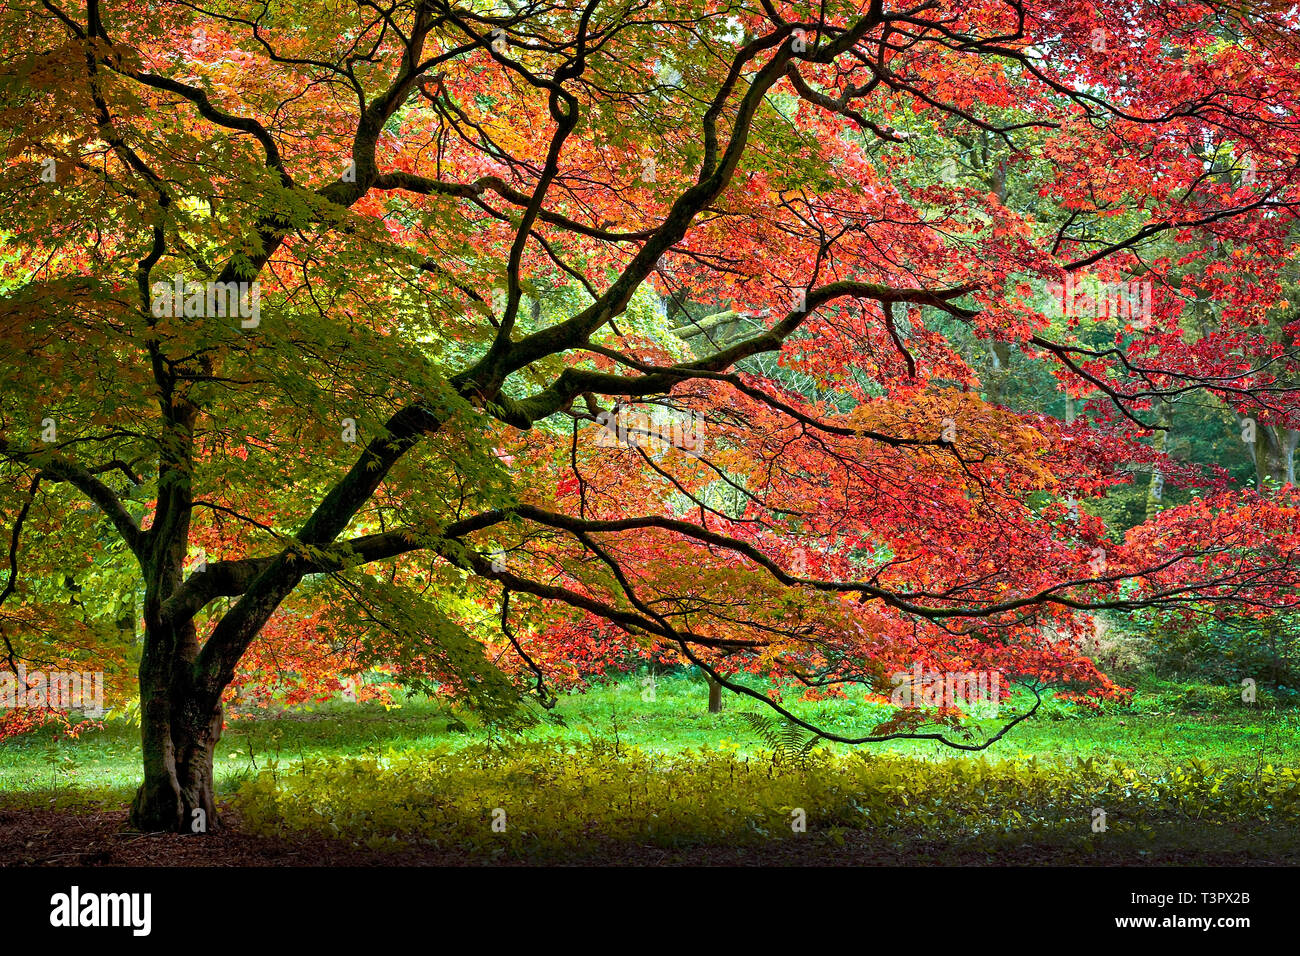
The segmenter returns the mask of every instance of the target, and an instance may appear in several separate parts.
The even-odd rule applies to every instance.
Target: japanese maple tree
[[[110,547],[132,562],[144,590],[140,686],[144,776],[131,815],[139,828],[188,830],[197,810],[215,822],[213,755],[223,727],[223,699],[243,662],[286,630],[354,641],[348,659],[466,695],[505,720],[531,689],[543,698],[594,642],[689,660],[727,687],[795,715],[736,675],[748,669],[813,692],[888,694],[890,675],[919,664],[942,671],[986,670],[1086,697],[1114,692],[1083,651],[1090,609],[1228,602],[1271,608],[1292,602],[1298,512],[1288,492],[1264,498],[1169,460],[1149,444],[1161,400],[1200,390],[1265,426],[1296,428],[1294,329],[1278,325],[1284,267],[1295,254],[1300,50],[1290,4],[1117,2],[672,0],[661,2],[119,2],[7,4],[0,88],[8,162],[0,175],[6,361],[0,386],[0,455],[11,544],[1,623],[10,660],[54,654],[62,634],[37,627],[41,575]],[[1049,361],[1081,413],[1074,422],[1009,411],[988,394],[958,335]],[[1202,493],[1119,537],[1079,504],[1151,468]],[[876,728],[808,728],[836,741],[925,736],[975,748],[944,729],[952,708],[904,708]],[[1080,306],[1079,288],[1122,289]]]

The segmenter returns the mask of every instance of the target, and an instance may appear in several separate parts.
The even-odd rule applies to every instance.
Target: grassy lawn
[[[985,752],[991,759],[1035,757],[1048,762],[1112,757],[1153,771],[1194,760],[1242,772],[1266,763],[1300,768],[1300,709],[1242,705],[1231,688],[1211,689],[1165,684],[1140,685],[1130,708],[1099,714],[1051,702]],[[271,766],[287,771],[305,759],[407,753],[448,753],[490,740],[491,734],[470,716],[426,700],[410,700],[389,711],[380,706],[333,703],[307,710],[230,721],[218,751],[218,789],[226,796],[247,779]],[[705,685],[687,676],[669,676],[655,682],[652,700],[645,682],[634,678],[563,698],[554,712],[559,721],[540,724],[520,735],[525,740],[576,743],[613,739],[651,752],[672,753],[708,747],[733,749],[742,755],[758,753],[765,745],[740,714],[762,710],[760,703],[726,694],[723,714],[707,714]],[[57,739],[53,732],[42,731],[0,743],[0,792],[7,803],[127,799],[138,782],[139,760],[137,729],[112,720],[74,741]],[[829,727],[863,733],[873,725],[869,707],[841,701],[796,704],[792,709]],[[940,760],[954,752],[934,742],[901,741],[859,749]],[[1017,698],[1008,710],[1018,713],[1026,701]],[[841,755],[855,748],[831,747]]]

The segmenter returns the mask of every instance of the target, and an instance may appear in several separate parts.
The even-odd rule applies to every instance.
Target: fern
[[[772,754],[774,763],[788,763],[803,766],[819,740],[817,735],[809,732],[794,722],[784,718],[779,719],[753,712],[741,712],[740,716],[754,734],[760,738]]]

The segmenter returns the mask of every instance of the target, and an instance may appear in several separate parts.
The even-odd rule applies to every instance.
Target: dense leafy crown
[[[467,692],[498,715],[612,660],[660,655],[695,662],[726,681],[746,669],[823,692],[885,692],[901,669],[982,670],[1096,696],[1114,691],[1085,654],[1089,609],[1237,602],[1263,608],[1291,602],[1297,512],[1287,492],[1241,491],[1222,472],[1180,465],[1155,444],[1161,403],[1196,391],[1257,427],[1295,426],[1299,411],[1290,306],[1300,144],[1297,15],[1291,4],[957,0],[803,3],[682,0],[113,3],[6,3],[0,94],[7,162],[0,174],[5,362],[0,383],[1,504],[12,532],[1,624],[10,661],[132,657],[118,621],[144,616],[147,655],[168,654],[213,696],[279,668],[330,675],[379,664],[405,680]],[[1154,471],[1169,481],[1169,504],[1126,528],[1090,504]],[[1010,408],[997,360],[1013,350],[1053,383],[1059,415]],[[906,732],[937,715],[906,712],[873,733]],[[69,596],[65,581],[97,591],[96,613]]]

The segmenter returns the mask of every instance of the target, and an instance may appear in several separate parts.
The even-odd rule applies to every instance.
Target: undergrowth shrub
[[[1284,697],[1294,697],[1300,685],[1300,613],[1285,610],[1266,616],[1228,613],[1220,610],[1216,613],[1196,614],[1161,612],[1138,612],[1130,617],[1127,632],[1115,639],[1141,660],[1137,667],[1123,667],[1119,670],[1168,680],[1200,682],[1238,688],[1242,679],[1251,678],[1260,686],[1277,690]]]
[[[790,761],[771,754],[750,758],[714,748],[666,755],[598,741],[578,746],[539,742],[502,749],[489,744],[441,754],[388,754],[310,761],[288,774],[272,767],[245,783],[234,799],[247,828],[261,833],[305,832],[331,834],[374,847],[415,842],[476,852],[560,853],[607,841],[673,846],[737,844],[793,835],[797,809],[805,812],[808,832],[841,833],[846,827],[896,834],[998,838],[1010,832],[1065,827],[1088,834],[1093,808],[1104,808],[1111,826],[1180,821],[1300,821],[1300,769],[1261,765],[1252,771],[1225,771],[1195,760],[1166,772],[1150,773],[1119,761],[1078,760],[1075,764],[958,758],[938,760],[861,752],[839,757],[819,748]],[[504,832],[493,831],[494,813],[505,822]]]

